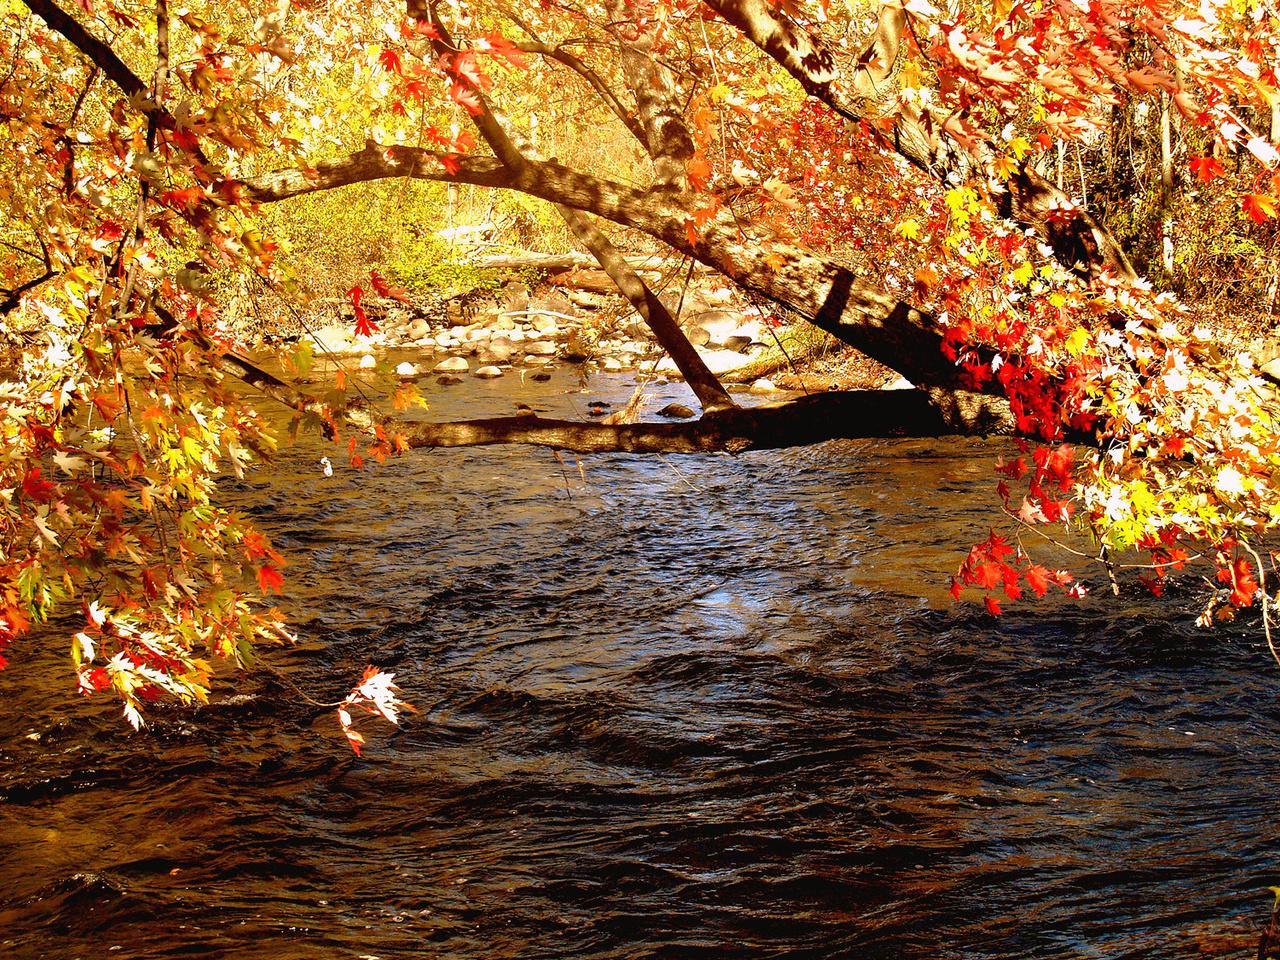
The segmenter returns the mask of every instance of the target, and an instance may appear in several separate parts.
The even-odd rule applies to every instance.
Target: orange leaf
[[[1242,199],[1242,209],[1255,222],[1260,224],[1271,218],[1275,218],[1277,211],[1277,199],[1271,195],[1263,194],[1247,194]]]

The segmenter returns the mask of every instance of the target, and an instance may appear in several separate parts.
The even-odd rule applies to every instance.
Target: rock
[[[448,335],[453,338],[459,340],[465,339],[468,328],[464,326],[455,324],[447,330]]]
[[[750,357],[741,353],[729,350],[698,350],[699,354],[708,368],[715,374],[721,374],[737,368],[750,361]],[[665,357],[656,365],[655,372],[665,374],[678,374],[678,369],[671,357]]]
[[[513,343],[522,342],[527,339],[526,333],[521,329],[515,326],[514,328],[504,333],[504,336]]]
[[[430,333],[430,324],[424,319],[419,318],[412,320],[408,326],[408,336],[415,340],[427,337]]]
[[[490,326],[496,331],[509,331],[515,329],[517,325],[515,321],[510,316],[498,316]]]
[[[914,389],[914,385],[904,377],[899,376],[892,381],[882,386],[881,389],[886,390],[909,390]]]
[[[551,380],[551,373],[544,371],[536,371],[531,374],[530,377],[533,381],[540,382],[545,382]]]
[[[750,385],[750,393],[771,393],[780,390],[772,381],[767,378],[759,378]]]
[[[488,342],[486,355],[491,358],[496,362],[504,362],[510,359],[516,351],[516,349],[511,341],[505,337],[495,337]]]
[[[531,318],[530,325],[534,330],[547,335],[553,335],[557,330],[557,323],[555,318],[543,315],[539,315]]]
[[[314,345],[316,352],[346,353],[356,350],[352,328],[338,325],[326,325],[312,332],[310,338]]]
[[[623,364],[617,358],[611,357],[605,357],[600,363],[600,367],[603,371],[610,372],[617,372],[623,370]]]
[[[693,417],[696,413],[693,409],[687,406],[673,401],[658,411],[658,415],[669,418],[676,419],[685,419]]]
[[[476,327],[468,330],[466,334],[466,342],[473,343],[490,339],[492,335],[492,331],[484,327]]]
[[[554,356],[556,352],[556,348],[555,344],[548,341],[534,341],[526,344],[524,348],[527,353],[540,356]]]
[[[436,381],[439,385],[446,386],[454,385],[463,382],[463,378],[452,374],[445,374],[437,377]]]
[[[501,289],[499,296],[504,309],[511,312],[521,312],[528,309],[530,292],[528,287],[524,283],[517,281],[508,281]]]
[[[450,357],[441,361],[434,366],[433,372],[442,373],[450,373],[465,372],[469,370],[470,365],[467,359],[460,357]]]
[[[701,347],[707,345],[710,339],[710,335],[708,331],[699,326],[695,326],[687,331],[687,336],[691,343],[696,347]]]
[[[549,364],[553,362],[553,358],[548,356],[544,356],[528,354],[524,358],[524,364],[531,366],[541,366]]]
[[[359,369],[370,369],[376,366],[376,358],[370,354],[366,354],[361,357],[359,364]]]
[[[397,364],[395,371],[396,375],[402,378],[408,378],[413,377],[418,373],[418,369],[417,365],[407,361]]]
[[[498,366],[486,365],[478,368],[473,375],[478,378],[489,379],[497,378],[503,376],[503,372]]]
[[[544,310],[569,316],[576,316],[576,309],[572,302],[560,291],[553,291],[546,296],[530,300],[528,310]]]
[[[727,311],[707,311],[695,316],[692,325],[705,331],[707,335],[709,343],[720,345],[724,343],[727,338],[733,335],[741,324],[741,316]]]
[[[725,339],[724,343],[725,349],[741,352],[748,348],[754,342],[752,338],[735,334]]]
[[[456,338],[447,333],[440,333],[433,338],[433,342],[437,345],[443,347],[449,347],[457,343]]]

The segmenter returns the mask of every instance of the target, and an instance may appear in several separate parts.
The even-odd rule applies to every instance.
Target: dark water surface
[[[1277,857],[1279,677],[1253,634],[1196,632],[1179,599],[1161,604],[1137,597],[1015,607],[999,621],[947,601],[944,578],[991,521],[991,448],[918,441],[849,443],[734,458],[584,458],[522,448],[416,454],[358,475],[321,476],[316,444],[286,450],[274,475],[227,487],[274,534],[294,561],[287,573],[303,647],[269,657],[275,667],[326,700],[339,696],[368,661],[394,669],[421,713],[355,761],[329,715],[307,711],[278,680],[253,678],[246,697],[194,712],[158,712],[151,735],[129,736],[108,701],[78,701],[61,651],[13,650],[15,665],[0,675],[0,949],[5,957],[447,958],[1090,957],[1250,956],[1280,865]],[[473,383],[434,399],[433,416],[495,415],[522,398],[562,411],[586,406],[563,372],[551,384]],[[626,397],[626,384],[597,383],[593,396]]]

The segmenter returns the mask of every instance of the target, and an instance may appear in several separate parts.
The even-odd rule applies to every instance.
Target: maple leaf
[[[449,95],[454,102],[463,107],[473,116],[478,116],[484,112],[483,106],[476,92],[456,80],[450,84]]]
[[[1256,223],[1260,224],[1276,216],[1277,209],[1277,199],[1271,195],[1263,194],[1246,194],[1242,199],[1242,210]]]
[[[375,270],[370,270],[370,281],[375,290],[380,296],[396,300],[403,303],[408,303],[407,292],[403,287],[396,286],[391,284]]]
[[[1052,579],[1052,573],[1046,568],[1037,564],[1031,564],[1027,569],[1024,574],[1027,585],[1039,598],[1044,596]]]
[[[403,65],[400,54],[392,49],[385,48],[378,54],[378,61],[385,71],[401,75],[403,74]]]
[[[265,595],[272,592],[281,593],[284,582],[284,578],[280,571],[270,564],[264,564],[257,570],[257,578],[260,589]]]
[[[440,157],[440,161],[443,168],[452,176],[456,176],[459,172],[461,168],[459,155],[456,153],[449,153]]]
[[[353,310],[355,317],[355,332],[357,336],[370,336],[379,329],[378,325],[368,316],[362,305],[364,292],[362,287],[357,285],[348,290],[347,294],[353,305]]]
[[[989,595],[984,598],[984,604],[987,611],[993,616],[1000,616],[1002,611],[998,601],[993,596]]]
[[[479,67],[478,60],[475,53],[471,51],[459,53],[453,60],[452,69],[455,74],[469,85],[483,92],[489,90],[494,82]]]
[[[1189,162],[1192,173],[1199,182],[1206,183],[1225,173],[1225,167],[1217,157],[1208,156],[1192,157]]]
[[[528,69],[529,59],[527,55],[500,33],[495,33],[484,34],[477,42],[477,48],[492,55],[500,56],[513,66],[522,69]]]

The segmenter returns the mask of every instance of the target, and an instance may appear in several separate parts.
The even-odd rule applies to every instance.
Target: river
[[[322,698],[338,698],[369,661],[393,669],[420,712],[395,734],[373,735],[363,760],[352,757],[331,716],[305,708],[278,679],[255,674],[236,699],[196,711],[157,710],[150,733],[131,735],[111,702],[76,698],[64,643],[17,646],[0,681],[0,944],[7,958],[436,958],[1147,958],[1252,955],[1280,868],[1277,858],[1279,675],[1252,630],[1197,631],[1190,592],[1160,601],[1134,594],[1014,605],[998,620],[946,596],[946,577],[994,521],[992,461],[1000,446],[938,441],[848,442],[737,457],[563,457],[528,447],[419,452],[359,473],[321,474],[318,439],[285,448],[272,470],[225,483],[227,497],[258,518],[288,555],[288,603],[304,643],[266,656],[273,668]],[[588,399],[625,400],[627,380],[597,380],[585,396],[563,369],[547,384],[504,380],[433,390],[433,417],[506,414],[514,401],[581,415]],[[656,400],[687,399],[681,386],[667,386]]]

